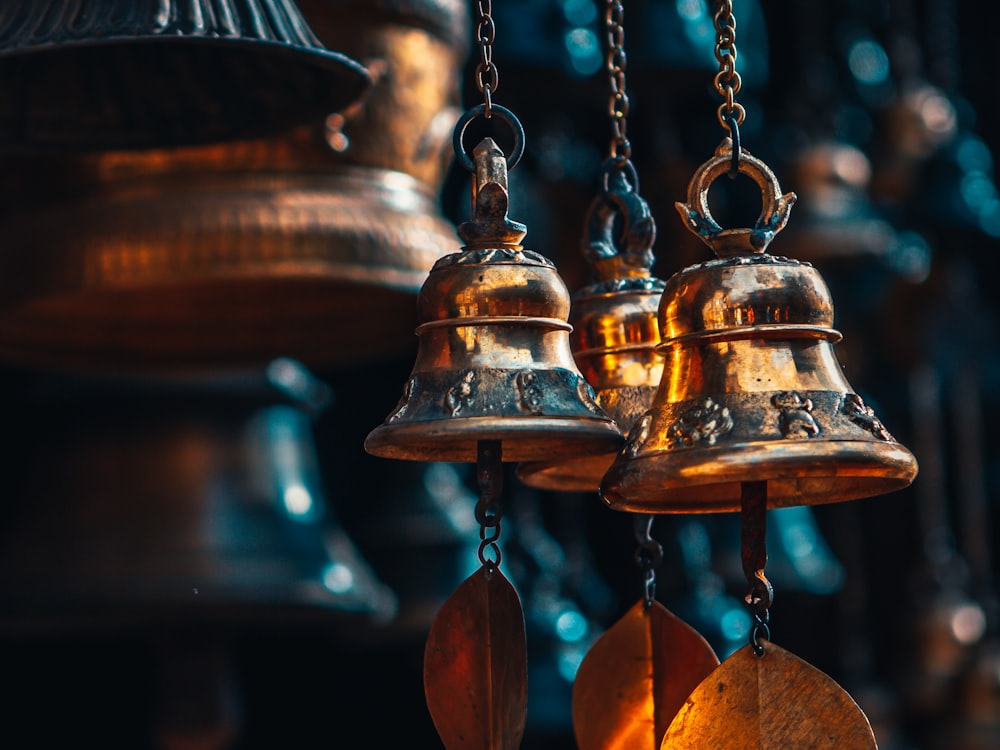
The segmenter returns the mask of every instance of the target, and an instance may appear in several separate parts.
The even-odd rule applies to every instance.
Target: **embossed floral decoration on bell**
[[[419,344],[416,362],[397,408],[365,440],[365,450],[381,457],[428,461],[475,462],[478,440],[500,440],[504,461],[526,461],[549,457],[586,455],[616,450],[623,440],[620,430],[598,405],[592,389],[577,368],[569,344],[569,292],[550,260],[519,245],[526,233],[525,227],[508,219],[507,160],[491,138],[484,139],[474,150],[473,220],[458,227],[465,246],[461,252],[439,258],[418,296]],[[493,106],[493,117],[503,116],[501,107]]]
[[[719,258],[680,271],[668,280],[658,311],[665,373],[652,406],[633,428],[628,441],[601,483],[601,496],[614,509],[657,513],[739,511],[742,482],[766,481],[769,507],[815,504],[872,496],[904,488],[916,477],[917,465],[913,455],[895,439],[845,379],[832,347],[842,337],[833,327],[833,308],[829,292],[819,273],[810,264],[764,253],[775,234],[783,228],[796,196],[781,193],[776,177],[764,163],[744,150],[739,155],[738,170],[754,179],[763,193],[763,210],[754,228],[722,229],[709,212],[707,194],[713,180],[733,167],[732,141],[726,137],[713,158],[700,167],[689,184],[688,202],[676,205],[687,226],[715,251]]]

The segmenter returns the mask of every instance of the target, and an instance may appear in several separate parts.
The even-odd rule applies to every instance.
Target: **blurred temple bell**
[[[373,83],[365,95],[274,134],[237,140],[239,129],[213,143],[126,150],[120,148],[71,154],[19,149],[1,155],[8,176],[0,178],[6,241],[0,257],[0,357],[20,364],[91,369],[98,367],[259,367],[275,356],[291,356],[316,369],[384,360],[414,349],[415,296],[434,261],[456,245],[455,227],[439,211],[438,193],[450,156],[450,132],[457,117],[458,73],[465,50],[457,41],[468,15],[455,3],[394,3],[302,2],[301,14],[328,45],[347,45],[370,60]],[[195,71],[225,90],[223,67]],[[164,88],[157,95],[168,98],[187,95]]]
[[[28,420],[17,428],[26,441],[46,447],[10,472],[16,491],[0,545],[0,629],[9,634],[105,632],[121,627],[224,622],[248,627],[369,626],[395,615],[396,595],[379,579],[343,529],[322,485],[311,433],[311,418],[325,407],[331,393],[295,360],[281,359],[260,370],[194,378],[102,378],[46,376],[39,379],[25,401]]]

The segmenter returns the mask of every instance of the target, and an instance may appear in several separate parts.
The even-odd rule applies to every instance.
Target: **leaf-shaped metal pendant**
[[[573,725],[579,750],[656,750],[667,727],[693,689],[719,665],[719,660],[709,644],[699,633],[656,602],[646,609],[643,600],[639,602],[595,642],[580,665],[573,687]]]
[[[424,654],[424,689],[429,712],[446,750],[517,750],[525,728],[527,705],[527,665],[525,623],[520,600],[514,588],[498,569],[488,571],[484,566],[463,582],[442,605],[431,628]]]
[[[877,746],[868,719],[848,693],[826,674],[794,655],[769,642],[764,642],[764,655],[757,657],[749,645],[732,654],[691,694],[668,728],[660,750],[783,750],[875,750]]]

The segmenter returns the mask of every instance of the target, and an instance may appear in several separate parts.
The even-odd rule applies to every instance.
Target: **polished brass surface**
[[[663,356],[657,349],[660,339],[656,314],[665,282],[651,275],[655,226],[647,204],[634,190],[621,170],[611,176],[616,182],[607,193],[596,198],[589,209],[583,250],[595,282],[579,290],[573,297],[569,321],[573,328],[570,341],[576,363],[587,381],[595,390],[597,402],[627,436],[633,424],[651,405],[663,371]],[[614,452],[603,455],[525,463],[518,466],[517,477],[527,485],[551,490],[595,491],[614,458]],[[620,238],[614,236],[614,224],[620,217],[623,227]]]
[[[358,100],[371,81],[362,65],[346,55],[323,48],[292,0],[158,0],[12,0],[0,8],[0,142],[3,146],[83,150],[156,148],[263,136],[321,118]]]
[[[913,455],[895,440],[848,383],[832,349],[841,336],[833,327],[833,307],[827,287],[812,265],[762,252],[785,221],[794,195],[782,195],[772,174],[752,162],[740,168],[753,173],[765,185],[765,207],[755,228],[723,231],[706,213],[700,197],[723,170],[717,166],[699,169],[690,189],[697,208],[678,203],[678,209],[701,238],[726,256],[684,269],[668,280],[658,311],[665,361],[663,377],[651,408],[631,430],[628,441],[601,483],[601,495],[612,508],[649,513],[739,511],[742,482],[766,482],[769,507],[825,503],[882,494],[907,486],[918,470]],[[708,165],[728,163],[730,157],[723,147]]]
[[[757,750],[761,748],[793,748],[800,750],[839,748],[846,750],[875,750],[877,745],[868,719],[849,694],[827,675],[789,652],[771,643],[765,643],[763,656],[755,655],[751,646],[746,646],[725,659],[689,696],[665,733],[660,746],[663,750]]]
[[[167,368],[258,365],[278,355],[293,356],[319,369],[375,361],[414,350],[415,296],[433,263],[453,247],[455,227],[441,214],[438,194],[450,156],[448,144],[458,97],[457,72],[463,51],[453,38],[425,22],[429,9],[415,19],[399,10],[390,16],[358,12],[357,3],[322,2],[302,6],[326,44],[344,44],[378,73],[364,100],[343,114],[321,113],[312,123],[273,137],[206,146],[104,153],[41,161],[33,156],[9,160],[10,179],[0,280],[4,304],[0,316],[0,357],[19,363],[80,369]],[[468,25],[461,12],[446,23]]]
[[[416,362],[399,403],[383,424],[369,434],[364,444],[367,452],[384,457],[428,461],[475,462],[479,440],[499,440],[505,462],[609,452],[622,442],[621,432],[597,404],[592,390],[574,363],[568,339],[570,295],[550,260],[519,245],[526,233],[524,226],[507,219],[507,177],[505,156],[490,138],[475,148],[476,170],[473,197],[473,219],[458,228],[466,247],[438,260],[421,289],[418,304],[418,350]]]
[[[517,750],[525,729],[527,709],[527,651],[524,616],[517,592],[500,570],[484,566],[462,583],[442,606],[430,630],[424,654],[424,690],[432,720],[446,750]]]
[[[648,607],[640,600],[592,646],[580,666],[573,687],[573,717],[574,733],[579,750],[657,750],[668,726],[687,698],[719,664],[719,659],[709,644],[698,632],[655,601]]]

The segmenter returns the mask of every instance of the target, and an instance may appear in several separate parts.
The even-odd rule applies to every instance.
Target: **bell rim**
[[[624,440],[620,430],[611,419],[589,415],[585,417],[472,417],[419,421],[406,424],[383,424],[372,430],[364,441],[365,452],[378,457],[405,460],[475,463],[477,459],[477,443],[481,440],[498,440],[502,442],[502,462],[507,463],[521,463],[535,460],[600,455],[617,452]]]
[[[825,504],[873,497],[904,489],[912,483],[918,472],[916,457],[899,442],[878,442],[863,440],[786,441],[755,441],[679,451],[662,451],[632,458],[620,454],[602,481],[599,492],[603,502],[614,510],[649,513],[696,513],[739,512],[741,483],[751,481],[768,481],[768,508]]]
[[[614,462],[615,452],[590,456],[571,458],[565,461],[536,461],[520,463],[515,471],[518,480],[527,486],[541,490],[561,492],[578,492],[595,493],[599,491],[601,480]]]

